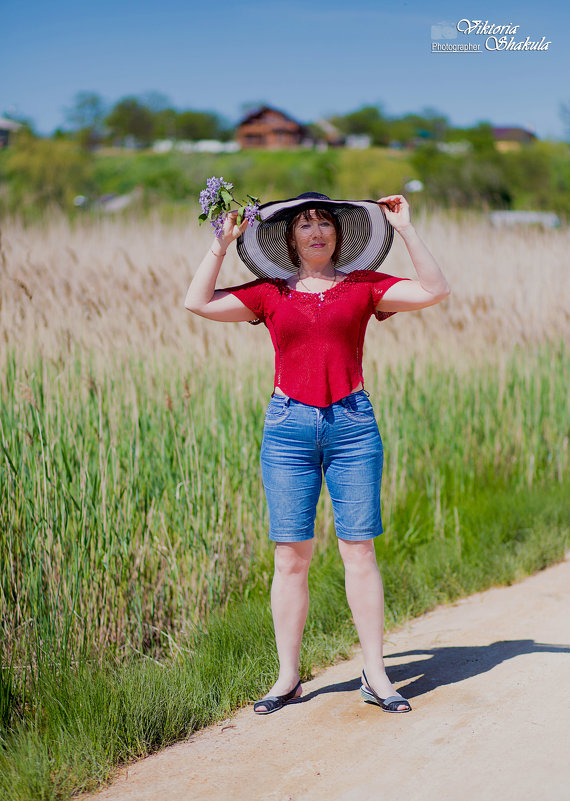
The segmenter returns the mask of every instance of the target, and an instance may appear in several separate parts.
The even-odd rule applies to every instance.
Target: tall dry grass
[[[0,357],[9,344],[15,344],[21,357],[39,351],[52,359],[79,346],[97,353],[102,366],[110,354],[134,351],[164,358],[167,352],[183,365],[190,356],[196,366],[219,356],[237,361],[272,357],[271,344],[262,326],[212,323],[189,313],[182,307],[186,288],[212,236],[189,219],[187,225],[162,223],[157,219],[102,219],[73,223],[61,217],[41,227],[27,228],[14,219],[3,227],[0,281],[1,324]],[[418,230],[442,266],[454,292],[443,305],[419,312],[397,315],[381,326],[371,322],[366,349],[374,370],[416,355],[420,360],[438,358],[461,366],[524,346],[558,337],[568,338],[570,328],[568,259],[570,230],[543,231],[539,229],[497,230],[484,219],[473,216],[459,219],[440,213],[417,219]],[[254,279],[231,250],[222,267],[219,287]],[[396,243],[383,268],[386,272],[410,277],[414,275],[405,247],[396,235]]]

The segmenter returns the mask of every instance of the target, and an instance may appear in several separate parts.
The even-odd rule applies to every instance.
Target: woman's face
[[[336,232],[333,223],[326,219],[318,217],[316,210],[310,210],[308,220],[302,215],[295,223],[293,231],[295,247],[298,255],[303,261],[313,261],[326,262],[330,260],[335,250],[336,244]]]

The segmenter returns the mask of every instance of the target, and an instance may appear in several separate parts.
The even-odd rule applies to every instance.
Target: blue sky
[[[469,125],[484,119],[499,125],[523,125],[534,129],[539,136],[561,138],[560,102],[570,103],[568,29],[570,6],[561,0],[546,3],[457,1],[384,0],[331,0],[321,5],[304,0],[197,3],[193,0],[101,0],[88,3],[83,0],[33,0],[9,4],[4,0],[2,12],[4,71],[0,85],[0,114],[9,110],[30,118],[41,132],[47,133],[64,123],[64,111],[79,90],[96,91],[111,103],[126,95],[158,91],[168,96],[175,107],[217,111],[236,122],[243,103],[265,101],[304,121],[355,109],[364,104],[381,104],[390,116],[431,107],[447,115],[455,125]],[[513,39],[551,40],[548,50],[540,52],[492,52],[484,49],[485,36],[459,34],[452,42],[481,43],[481,53],[431,52],[431,26],[442,21],[454,23],[463,18],[520,26]]]

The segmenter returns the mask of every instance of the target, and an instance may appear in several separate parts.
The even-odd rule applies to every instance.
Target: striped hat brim
[[[336,267],[344,273],[360,270],[377,270],[385,259],[393,242],[394,230],[387,220],[381,207],[374,200],[333,200],[315,193],[313,197],[301,196],[296,198],[264,204],[260,208],[261,222],[257,221],[237,239],[237,249],[239,257],[256,276],[262,278],[287,278],[298,270],[289,257],[286,241],[286,229],[291,219],[304,210],[323,208],[335,214],[340,224],[343,236],[340,254]]]

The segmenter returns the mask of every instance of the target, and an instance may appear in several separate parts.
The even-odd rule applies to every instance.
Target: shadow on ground
[[[456,683],[489,671],[503,662],[519,656],[538,653],[564,653],[570,655],[570,645],[537,643],[533,640],[504,640],[483,646],[454,646],[429,649],[417,649],[394,653],[386,654],[385,659],[388,676],[393,683],[410,682],[402,688],[402,694],[409,699],[417,697],[438,687]],[[359,689],[361,681],[359,676],[354,679],[325,686],[303,696],[297,701],[304,703],[322,694],[335,692],[351,692]],[[411,661],[390,666],[390,659],[412,657]],[[418,655],[426,658],[418,660]]]

